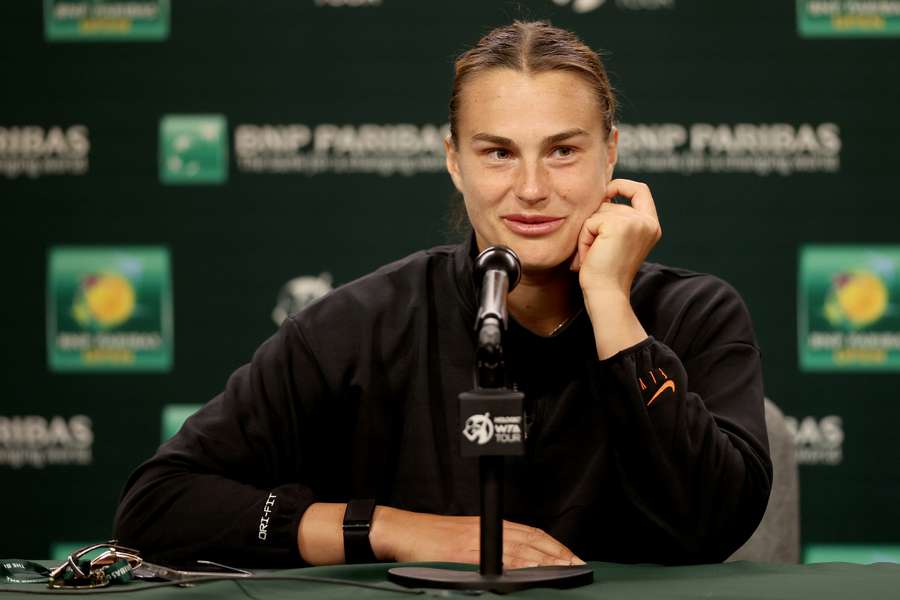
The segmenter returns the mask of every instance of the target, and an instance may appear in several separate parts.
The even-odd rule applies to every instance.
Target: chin
[[[520,259],[524,271],[543,271],[555,269],[563,266],[567,269],[575,248],[570,252],[566,252],[560,249],[558,244],[535,243],[534,241],[526,240],[524,241],[514,241],[508,245],[516,252]]]

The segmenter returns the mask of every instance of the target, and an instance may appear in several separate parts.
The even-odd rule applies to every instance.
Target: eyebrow
[[[576,136],[589,134],[586,130],[579,128],[574,128],[547,137],[543,141],[543,145],[551,145]],[[472,136],[472,141],[481,141],[504,146],[514,146],[515,144],[511,139],[487,133],[477,133]]]

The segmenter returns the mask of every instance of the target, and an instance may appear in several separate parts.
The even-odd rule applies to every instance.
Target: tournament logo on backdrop
[[[824,37],[829,38],[852,37],[900,37],[900,0],[797,0],[797,28],[800,36],[806,38]]]
[[[199,114],[197,115],[166,115],[161,119],[159,129],[159,159],[160,181],[165,184],[221,184],[227,180],[228,169],[227,125],[225,116],[214,114]]]
[[[21,176],[33,178],[50,175],[84,175],[88,171],[90,146],[89,131],[85,125],[62,126],[56,125],[47,127],[36,125],[0,126],[0,173],[11,179]]]
[[[422,173],[443,173],[445,169],[444,140],[449,134],[449,125],[418,125],[406,123],[349,125],[325,124],[311,125],[296,123],[292,124],[240,124],[235,127],[234,139],[237,168],[242,172],[257,173],[313,175],[331,173],[360,173],[387,176],[398,174],[410,176]]]
[[[123,371],[168,371],[172,365],[173,322],[169,260],[168,251],[160,247],[57,247],[51,249],[48,260],[47,335],[49,369],[58,372],[108,370]]]
[[[49,41],[100,41],[104,40],[127,41],[149,41],[166,40],[169,32],[170,10],[169,0],[44,0],[45,38]]]
[[[673,123],[656,124],[619,124],[618,168],[629,173],[672,173],[684,175],[703,173],[745,173],[765,176],[770,174],[789,175],[796,173],[837,173],[840,168],[840,154],[842,145],[839,126],[835,123],[803,124],[796,125],[785,123],[754,124],[750,123],[727,124],[696,123],[688,125]]]
[[[74,415],[68,418],[60,415],[48,417],[37,415],[0,415],[0,464],[15,468],[30,467],[39,469],[51,465],[71,465],[84,466],[92,464],[92,449],[94,438],[91,419],[85,415]]]
[[[799,361],[802,370],[816,371],[877,370],[900,370],[900,252],[900,246],[805,246],[801,251],[799,263],[798,322]]]
[[[324,272],[317,277],[307,276],[297,277],[288,281],[279,292],[275,307],[272,312],[272,319],[279,327],[286,318],[298,312],[310,304],[332,291],[333,280],[330,273]]]

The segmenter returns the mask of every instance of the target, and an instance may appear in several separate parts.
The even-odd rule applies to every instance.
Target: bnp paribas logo
[[[212,114],[199,114],[195,115],[166,115],[161,119],[159,129],[159,159],[160,179],[163,184],[221,184],[227,180],[228,172],[228,151],[226,118],[222,115]]]
[[[84,371],[168,371],[172,365],[173,324],[171,283],[168,250],[161,247],[85,247],[63,246],[50,249],[48,261],[47,300],[47,327],[48,361],[50,370],[60,372]]]
[[[900,371],[900,246],[843,246],[806,246],[801,251],[799,268],[798,317],[799,356],[801,369],[809,371],[838,370],[867,370]]]

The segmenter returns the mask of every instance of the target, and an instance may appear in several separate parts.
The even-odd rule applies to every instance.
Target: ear
[[[607,154],[606,177],[607,181],[611,181],[617,160],[617,151],[619,133],[617,128],[613,126],[608,137],[607,150]]]
[[[446,160],[446,168],[457,190],[462,194],[462,178],[458,160],[459,156],[458,151],[454,145],[449,134],[444,140],[444,145]]]

